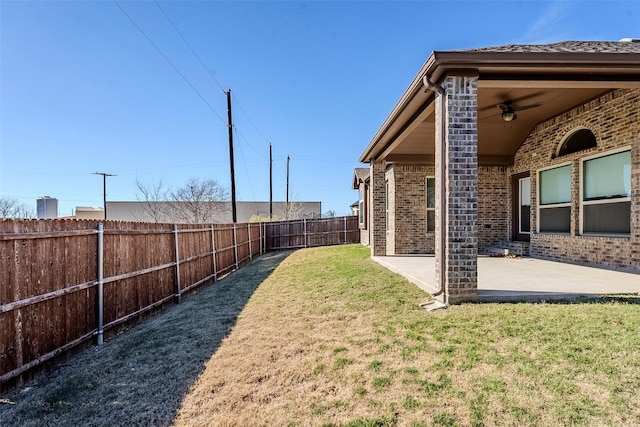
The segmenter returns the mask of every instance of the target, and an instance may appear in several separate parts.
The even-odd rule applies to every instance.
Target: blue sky
[[[230,185],[225,90],[231,88],[234,99],[236,189],[238,200],[269,200],[269,141],[274,145],[274,200],[285,199],[286,157],[291,156],[291,193],[296,200],[321,201],[324,209],[346,215],[357,196],[350,185],[357,159],[431,52],[518,43],[548,43],[566,40],[618,40],[624,37],[640,37],[640,2],[630,1],[307,1],[159,1],[14,1],[0,0],[0,197],[12,197],[35,208],[35,198],[46,195],[59,198],[60,215],[70,215],[76,206],[102,206],[102,178],[91,173],[99,171],[118,175],[108,179],[108,200],[136,200],[136,179],[149,185],[160,180],[175,188],[194,176]],[[197,58],[164,15],[163,10],[197,54]],[[153,45],[127,16],[153,41]]]

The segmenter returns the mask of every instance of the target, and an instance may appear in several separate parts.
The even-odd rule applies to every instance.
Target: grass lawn
[[[358,245],[298,251],[287,259],[255,292],[233,330],[184,399],[175,424],[187,426],[205,425],[374,426],[586,425],[640,425],[640,305],[621,302],[592,301],[569,304],[464,304],[428,314],[416,305],[427,297],[420,289],[369,261],[369,250]]]
[[[98,350],[79,357],[83,370],[74,361],[41,380],[6,397],[16,405],[0,404],[0,425],[72,425],[116,425],[131,424],[193,426],[505,426],[512,425],[551,426],[583,425],[640,426],[640,306],[636,297],[540,304],[465,304],[426,314],[417,304],[428,299],[424,292],[369,260],[369,249],[351,245],[302,250],[289,254],[273,254],[233,274],[163,314],[118,337]],[[84,371],[90,386],[82,387],[72,376]],[[219,298],[227,298],[234,308],[222,314]],[[171,339],[176,323],[187,340]],[[147,374],[131,382],[126,376],[143,369]],[[60,398],[53,392],[66,384]],[[116,371],[111,377],[102,370]]]

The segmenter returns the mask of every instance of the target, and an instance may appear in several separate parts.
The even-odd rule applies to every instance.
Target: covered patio
[[[369,164],[369,177],[355,179],[364,214],[360,218],[362,241],[369,245],[373,257],[431,289],[436,299],[445,304],[492,299],[543,299],[607,293],[640,292],[640,207],[640,124],[637,114],[640,97],[640,43],[624,39],[620,41],[569,41],[543,45],[511,45],[432,53],[358,159]],[[504,249],[519,251],[534,258],[507,259],[482,257],[478,255]],[[588,265],[634,272],[629,274],[574,265]],[[394,257],[401,254],[434,254],[419,258]],[[568,264],[540,260],[559,260]]]
[[[640,275],[638,274],[526,257],[506,257],[478,256],[478,292],[476,301],[481,302],[534,301],[565,299],[583,296],[590,297],[619,294],[640,294]],[[437,283],[435,273],[435,257],[431,255],[397,255],[393,256],[375,256],[371,258],[386,268],[401,275],[427,292],[433,293],[437,291]]]

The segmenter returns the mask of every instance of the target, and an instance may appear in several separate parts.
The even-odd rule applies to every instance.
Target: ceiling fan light
[[[504,111],[502,114],[502,119],[507,122],[509,122],[516,119],[516,115],[515,112],[511,111]]]

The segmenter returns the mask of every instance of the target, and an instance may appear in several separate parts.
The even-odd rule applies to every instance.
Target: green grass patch
[[[333,369],[335,370],[339,370],[344,368],[345,367],[354,363],[354,359],[344,358],[339,358],[334,362]]]

